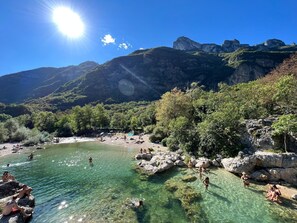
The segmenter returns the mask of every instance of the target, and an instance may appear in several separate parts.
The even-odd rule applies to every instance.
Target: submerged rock
[[[186,175],[182,177],[182,179],[181,177],[182,181],[187,182],[192,182],[197,180],[197,177],[193,175]]]
[[[188,218],[189,218],[191,222],[197,222],[201,216],[201,208],[199,202],[201,200],[201,196],[200,193],[198,193],[194,187],[190,186],[185,182],[181,179],[177,177],[175,177],[165,182],[165,188],[169,191],[173,193],[174,197],[180,201],[182,206],[184,209]]]

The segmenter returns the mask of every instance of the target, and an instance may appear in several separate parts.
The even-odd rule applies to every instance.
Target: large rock
[[[19,183],[20,182],[16,181],[3,182],[1,180],[0,185],[0,199],[2,199],[2,198],[10,196],[16,193],[17,191],[18,190],[22,188],[23,184]]]
[[[267,169],[267,171],[269,174],[268,176],[270,181],[275,181],[282,180],[287,182],[291,184],[296,186],[297,184],[297,168],[270,168],[272,169]]]
[[[297,167],[297,154],[293,153],[284,153],[280,154],[261,152],[256,152],[256,165],[257,167],[270,168],[275,167],[286,168],[290,168]]]
[[[204,161],[204,167],[207,168],[210,166],[211,162],[211,160],[207,158],[203,157],[201,157],[197,159],[196,158],[195,167],[198,168],[203,164]]]
[[[251,172],[254,168],[256,164],[256,160],[255,156],[247,156],[249,157],[244,157],[243,159],[239,157],[232,158],[228,158],[222,159],[221,164],[222,162],[223,167],[228,171],[234,173]]]
[[[149,161],[143,160],[142,161],[138,163],[138,166],[144,171],[149,174],[153,174],[166,171],[166,170],[170,169],[175,166],[184,166],[185,164],[182,160],[181,155],[173,152],[159,152],[155,154],[152,154],[152,158]]]
[[[142,159],[147,160],[151,160],[151,159],[153,155],[149,153],[139,153],[135,155],[135,159],[139,160]]]
[[[272,125],[278,118],[273,116],[262,119],[250,119],[245,121],[242,125],[240,130],[242,138],[242,143],[253,152],[260,150],[283,149],[283,137],[277,137],[272,135]],[[292,134],[287,137],[287,151],[297,153],[297,138]]]
[[[249,156],[242,157],[228,158],[222,159],[222,164],[226,170],[230,172],[239,174],[243,172],[251,173],[250,178],[260,181],[277,181],[282,180],[294,185],[297,185],[297,154],[293,153],[287,153],[279,154],[260,152],[258,152],[253,155]]]
[[[0,215],[0,222],[3,223],[25,223],[23,216],[20,212],[16,212],[18,213],[11,214],[6,216]]]

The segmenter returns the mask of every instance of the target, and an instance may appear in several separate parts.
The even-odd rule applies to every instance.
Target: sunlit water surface
[[[45,222],[49,223],[70,222],[165,222],[174,222],[179,223],[190,222],[179,202],[173,195],[165,189],[164,182],[170,178],[181,174],[181,172],[173,171],[144,180],[133,169],[135,162],[132,158],[138,151],[129,148],[108,146],[95,143],[79,143],[50,146],[43,150],[36,151],[32,162],[25,161],[29,152],[21,154],[16,154],[0,158],[1,171],[8,170],[21,182],[33,187],[33,193],[36,199],[36,204],[34,216],[31,222]],[[284,207],[270,202],[265,199],[261,187],[253,186],[249,189],[243,188],[239,178],[223,170],[212,170],[209,174],[211,184],[207,193],[200,180],[190,183],[202,196],[201,205],[202,217],[194,222],[238,222],[242,223],[249,222],[270,223],[297,222],[297,214],[295,209],[288,204]],[[136,211],[126,207],[125,202],[129,198],[143,198],[145,204],[144,208]],[[91,155],[94,164],[89,166],[88,159]],[[7,162],[11,164],[7,169]]]

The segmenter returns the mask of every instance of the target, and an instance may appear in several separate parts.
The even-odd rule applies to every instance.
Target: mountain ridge
[[[262,43],[252,46],[248,44],[241,44],[239,40],[236,39],[232,40],[224,40],[223,44],[219,45],[214,43],[200,43],[193,40],[187,37],[183,36],[178,38],[177,39],[177,40],[173,42],[173,48],[176,49],[186,51],[191,51],[196,50],[205,52],[210,53],[230,53],[242,48],[248,48],[254,50],[269,51],[267,50],[275,49],[283,47],[288,47],[297,50],[296,44],[286,45],[282,40],[276,39],[269,39]]]

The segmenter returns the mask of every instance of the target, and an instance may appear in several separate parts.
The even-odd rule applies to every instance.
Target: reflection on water
[[[79,143],[52,146],[44,150],[36,151],[33,161],[27,163],[27,153],[0,158],[1,171],[8,170],[20,181],[33,187],[33,193],[36,198],[36,207],[32,221],[37,223],[44,222],[123,222],[189,222],[180,203],[173,194],[165,189],[164,182],[178,173],[174,171],[145,179],[141,178],[133,169],[134,162],[132,158],[137,151],[130,148],[114,147],[92,143]],[[285,209],[281,206],[273,204],[265,200],[263,195],[256,187],[249,189],[243,187],[240,181],[236,176],[221,170],[216,170],[209,173],[210,181],[209,191],[205,191],[202,183],[199,179],[189,184],[201,192],[202,196],[201,206],[203,210],[203,217],[196,222],[266,222],[270,223],[279,222],[296,222],[296,209]],[[144,208],[133,210],[125,205],[126,198],[142,198],[144,202]],[[90,165],[88,158],[92,157],[92,165]],[[7,163],[11,163],[10,167],[6,167]]]

